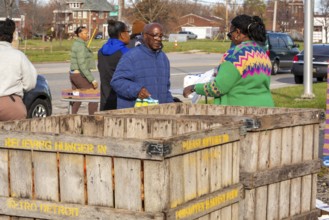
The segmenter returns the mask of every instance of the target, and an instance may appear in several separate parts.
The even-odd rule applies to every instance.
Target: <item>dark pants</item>
[[[76,74],[70,74],[70,80],[72,85],[72,89],[89,89],[93,88],[93,85],[85,78],[81,76],[82,75],[78,73]],[[98,107],[98,103],[89,103],[88,105],[88,109],[89,115],[93,115],[96,112]],[[72,114],[77,114],[81,104],[81,102],[73,102],[72,109]]]
[[[16,95],[12,95],[10,96],[6,96],[0,97],[0,121],[17,120],[21,119],[25,119],[27,115],[27,111],[25,106],[23,102],[21,97]]]

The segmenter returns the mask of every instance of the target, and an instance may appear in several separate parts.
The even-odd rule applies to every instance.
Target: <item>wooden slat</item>
[[[196,178],[197,182],[196,187],[197,185],[197,196],[201,196],[209,193],[210,191],[209,187],[210,185],[209,181],[210,181],[209,173],[210,171],[210,157],[213,155],[210,155],[210,151],[208,149],[204,149],[206,150],[203,150],[196,152],[197,158],[196,162],[197,168]],[[230,172],[231,175],[229,176],[232,176],[232,172]],[[228,170],[231,171],[231,169]]]
[[[4,150],[0,149],[0,196],[8,196],[9,194],[9,178],[8,169],[9,161],[8,154],[8,150]]]
[[[268,186],[267,211],[267,218],[265,219],[272,220],[278,219],[279,211],[279,184],[272,184]]]
[[[83,115],[81,121],[82,119],[82,133],[87,136],[102,137],[103,137],[104,129],[104,117],[99,115],[95,116]]]
[[[126,121],[124,118],[120,118],[104,117],[104,136],[112,137],[116,138],[120,138],[124,137],[125,133],[126,133],[125,129],[125,125]]]
[[[33,154],[34,176],[35,198],[41,200],[55,201],[59,201],[59,197],[58,176],[58,168],[57,157],[56,153],[34,152]]]
[[[16,197],[28,198],[32,198],[32,163],[31,152],[25,151],[20,151],[12,150],[9,152],[10,164],[10,188],[11,192],[10,193],[11,197],[18,198]]]
[[[112,159],[109,157],[86,156],[86,165],[87,183],[88,205],[94,205],[103,206],[114,207],[113,195],[112,178]]]
[[[269,165],[270,149],[270,132],[268,131],[261,131],[259,134],[259,144],[258,161],[257,170],[264,170],[268,169]],[[267,197],[268,191],[267,186],[264,186],[256,188],[255,193],[256,198],[255,199],[255,219],[258,220],[266,219],[267,201]]]
[[[302,125],[315,124],[319,124],[323,119],[320,117],[323,112],[324,114],[323,110],[315,110],[313,111],[298,111],[291,113],[284,113],[269,115],[257,116],[256,118],[260,120],[262,126],[259,130],[278,128],[289,127],[292,125]]]
[[[60,158],[59,163],[60,167],[59,172],[60,170],[60,200],[63,202],[81,204],[85,204],[85,199],[84,195],[85,191],[84,172],[84,163],[83,156],[81,155],[64,154],[60,154]]]
[[[173,126],[174,123],[173,120],[165,120],[149,119],[147,124],[145,126],[147,127],[148,124],[150,124],[150,133],[148,136],[152,138],[160,138],[171,137],[174,135]],[[143,137],[143,134],[140,135]]]
[[[281,219],[289,217],[290,212],[289,208],[290,204],[290,189],[291,181],[289,180],[285,180],[287,181],[281,181],[279,184],[280,188],[279,203],[279,208],[280,206],[279,213],[279,219]]]
[[[62,203],[50,202],[42,200],[16,199],[10,198],[0,197],[0,213],[3,213],[7,215],[18,216],[24,216],[33,218],[46,219],[58,220],[81,219],[100,219],[123,220],[164,220],[164,214],[159,212],[158,213],[144,212],[138,212],[119,209],[115,209],[107,207],[95,206],[87,206],[76,204],[66,203]],[[20,204],[24,204],[24,206],[20,206]]]
[[[88,155],[117,156],[121,156],[135,158],[145,158],[157,160],[162,159],[164,157],[151,156],[146,153],[146,149],[149,142],[162,144],[164,141],[149,140],[146,142],[143,140],[102,137],[95,137],[81,136],[65,134],[57,135],[43,134],[39,133],[36,135],[33,133],[11,132],[4,132],[0,134],[0,148],[31,150],[36,151],[57,152],[81,154]],[[134,148],[134,151],[130,150]]]
[[[266,186],[260,186],[262,187],[257,187],[255,190],[255,220],[263,220],[267,218],[267,203],[268,187]]]
[[[303,134],[304,132],[303,139],[303,150],[302,148],[303,153],[302,158],[303,161],[312,160],[313,156],[314,148],[318,148],[318,146],[313,146],[314,142],[313,137],[314,139],[313,132],[313,125],[308,125],[303,127]],[[318,138],[317,136],[316,138]]]
[[[248,189],[256,188],[257,187],[275,183],[298,177],[301,177],[312,173],[316,173],[320,170],[321,166],[321,160],[312,160],[293,164],[289,165],[281,166],[270,169],[257,172],[254,173],[240,172],[241,183]]]
[[[82,133],[81,118],[83,116],[79,115],[68,115],[64,116],[61,116],[60,120],[59,129],[60,133],[63,134],[73,134],[78,135]]]
[[[302,176],[302,185],[301,202],[301,212],[303,213],[311,210],[311,202],[315,202],[316,201],[311,201],[312,195],[312,175]]]
[[[317,191],[317,181],[318,179],[317,176],[318,178],[317,174],[313,174],[312,177],[312,193],[311,204],[311,208],[312,210],[316,208]]]
[[[206,115],[207,111],[207,105],[191,105],[191,106],[188,110],[188,114],[191,115]]]
[[[143,139],[148,138],[148,123],[147,119],[140,118],[136,118],[132,117],[133,118],[128,118],[126,123],[127,125],[126,129],[126,133],[124,136],[124,137],[131,138]]]
[[[144,163],[144,197],[145,211],[154,212],[160,212],[168,207],[169,201],[169,167],[168,160],[162,161],[161,162],[155,161],[149,161],[145,160]]]
[[[284,220],[317,220],[319,215],[319,210],[317,209],[315,210],[314,210],[304,213],[287,218],[283,219]]]
[[[313,141],[314,141],[313,146],[314,146],[313,151],[314,149],[313,155],[313,159],[318,159],[319,157],[319,148],[316,146],[319,146],[319,134],[320,130],[319,132],[320,129],[318,124],[316,124],[314,125],[313,134],[313,138],[314,136]]]
[[[228,127],[226,128],[213,128],[208,130],[204,130],[196,132],[190,132],[186,134],[171,138],[164,141],[165,144],[169,144],[171,147],[171,151],[170,155],[165,156],[169,157],[202,149],[222,144],[229,143],[240,140],[240,133],[238,128],[232,127]]]
[[[183,203],[184,203],[184,191],[183,184],[184,182],[183,177],[184,179],[183,173],[184,169],[183,168],[183,158],[182,156],[178,156],[169,159],[169,199],[170,203],[169,206],[170,208],[174,208]]]
[[[210,213],[221,208],[226,207],[231,207],[230,205],[234,204],[241,200],[242,193],[241,191],[243,186],[239,184],[235,184],[222,190],[217,191],[198,198],[191,201],[178,206],[178,207],[170,209],[166,211],[166,219],[195,219]]]
[[[223,173],[222,166],[222,150],[221,152],[222,146],[216,146],[218,147],[210,148],[210,155],[212,155],[211,159],[210,160],[210,192],[214,192],[221,189],[222,187],[222,171]],[[220,219],[221,213],[220,209],[216,211],[210,213],[210,219]]]
[[[301,178],[299,177],[300,178],[295,178],[291,180],[291,187],[290,204],[290,215],[292,216],[297,215],[301,213]]]
[[[197,152],[192,152],[194,153],[187,154],[182,156],[183,166],[183,171],[181,175],[183,175],[183,179],[184,201],[189,201],[197,197],[198,180],[197,172],[198,174],[198,166],[197,168],[198,160],[198,156]]]
[[[141,162],[140,160],[121,158],[114,158],[114,169],[115,191],[115,208],[124,209],[132,211],[142,211],[142,195],[141,190],[142,192],[141,177]]]

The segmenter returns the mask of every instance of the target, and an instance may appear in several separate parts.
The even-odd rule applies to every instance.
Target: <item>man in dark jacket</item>
[[[103,46],[98,52],[98,68],[100,76],[101,86],[100,85],[101,90],[100,111],[116,109],[117,107],[117,96],[114,90],[111,88],[110,83],[112,79],[113,74],[122,55],[129,51],[126,46],[129,42],[130,39],[129,32],[126,25],[123,22],[111,20],[108,23],[108,32],[110,39]]]
[[[162,50],[162,45],[163,29],[161,25],[157,23],[152,23],[145,26],[143,33],[143,39],[144,43],[141,45],[132,49],[121,58],[118,65],[111,82],[111,85],[117,94],[117,108],[127,108],[134,107],[137,98],[142,99],[150,97],[159,100],[159,103],[168,103],[173,102],[173,98],[169,90],[170,88],[170,65],[169,60],[166,55]]]

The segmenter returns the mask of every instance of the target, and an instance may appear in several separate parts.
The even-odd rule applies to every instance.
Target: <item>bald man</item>
[[[143,32],[143,44],[130,50],[120,60],[111,82],[111,85],[117,94],[117,109],[134,107],[137,98],[142,99],[150,97],[159,100],[159,103],[169,103],[173,102],[173,98],[169,90],[170,88],[170,65],[169,60],[166,55],[162,50],[163,27],[157,23],[153,23],[145,25]]]

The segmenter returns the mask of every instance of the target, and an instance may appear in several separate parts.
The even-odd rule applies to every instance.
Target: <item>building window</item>
[[[83,18],[86,19],[87,17],[87,11],[83,11]]]
[[[80,4],[78,3],[70,3],[70,8],[80,8]]]
[[[78,18],[82,18],[82,12],[80,11],[76,13],[78,13]]]
[[[322,27],[320,26],[314,26],[314,32],[322,32]]]
[[[104,13],[103,12],[99,12],[99,18],[102,19],[104,18]]]
[[[188,23],[194,23],[194,18],[193,17],[189,17],[188,19]]]

